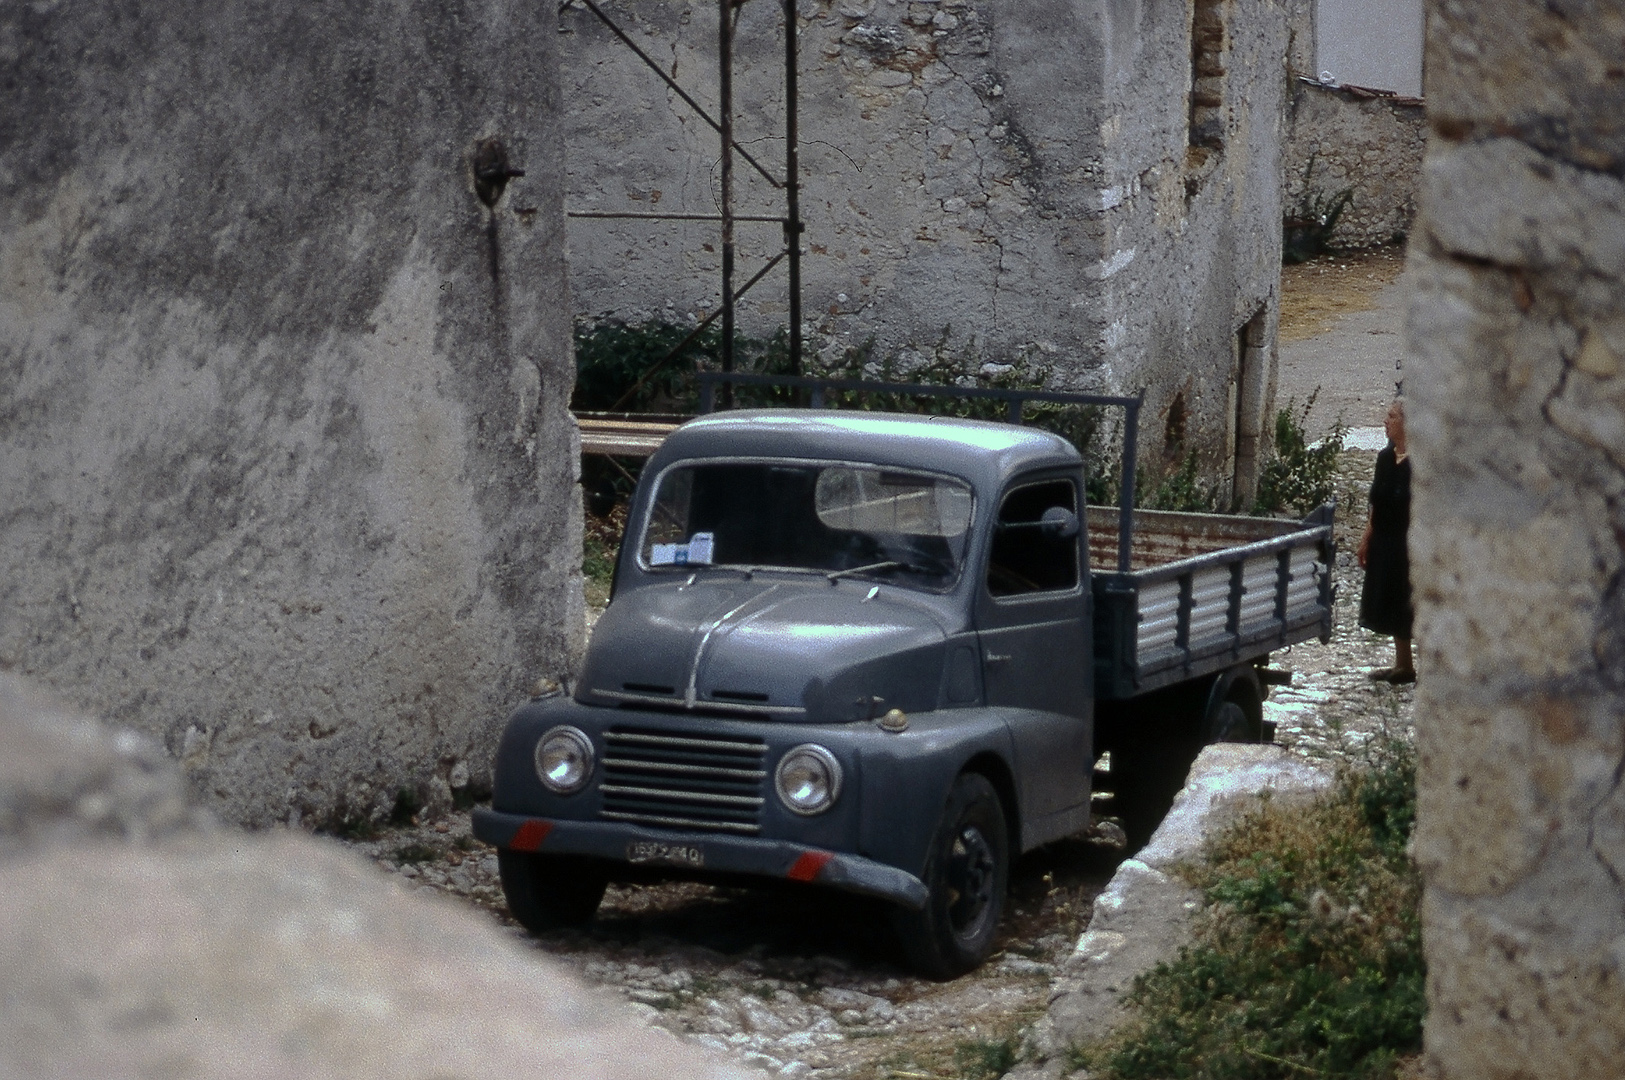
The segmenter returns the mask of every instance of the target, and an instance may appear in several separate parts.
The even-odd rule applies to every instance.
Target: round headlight
[[[559,794],[570,794],[582,789],[592,772],[594,756],[591,741],[583,731],[571,726],[558,726],[547,731],[538,742],[535,751],[535,766],[538,777],[547,788]]]
[[[775,776],[777,791],[783,804],[793,812],[802,815],[814,815],[827,810],[839,796],[841,784],[841,768],[835,757],[825,748],[812,744],[803,744],[788,751],[780,761]]]

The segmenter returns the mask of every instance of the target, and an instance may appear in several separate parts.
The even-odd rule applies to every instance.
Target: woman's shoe
[[[1414,669],[1392,669],[1387,673],[1386,680],[1393,685],[1411,684],[1416,682],[1416,673]]]

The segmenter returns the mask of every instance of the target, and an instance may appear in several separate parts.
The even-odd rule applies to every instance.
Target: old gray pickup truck
[[[496,759],[492,808],[475,811],[475,835],[498,848],[502,884],[513,915],[533,931],[589,920],[610,881],[655,873],[710,880],[779,879],[884,898],[911,964],[936,978],[965,972],[987,957],[1001,913],[1009,865],[1017,854],[1088,828],[1096,760],[1108,751],[1122,809],[1171,796],[1169,763],[1208,741],[1260,739],[1268,652],[1330,631],[1330,510],[1310,522],[1137,512],[1117,531],[1115,511],[1085,509],[1083,459],[1064,438],[1012,424],[856,412],[770,410],[709,415],[678,428],[647,464],[633,501],[613,588],[573,692],[530,701],[510,718]],[[1091,535],[1106,568],[1090,569]],[[1112,570],[1120,535],[1127,563]]]

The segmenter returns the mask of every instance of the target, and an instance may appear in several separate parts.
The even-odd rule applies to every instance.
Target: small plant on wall
[[[1303,191],[1296,206],[1283,218],[1283,239],[1282,262],[1288,265],[1301,263],[1333,251],[1333,240],[1339,219],[1353,201],[1353,187],[1348,187],[1334,193],[1317,191],[1314,184],[1315,156],[1311,155],[1305,170]]]

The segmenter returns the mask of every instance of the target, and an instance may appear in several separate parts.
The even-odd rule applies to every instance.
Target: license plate
[[[673,865],[700,869],[704,864],[704,848],[699,844],[677,844],[639,840],[628,842],[626,850],[627,861],[636,864],[652,864]]]

